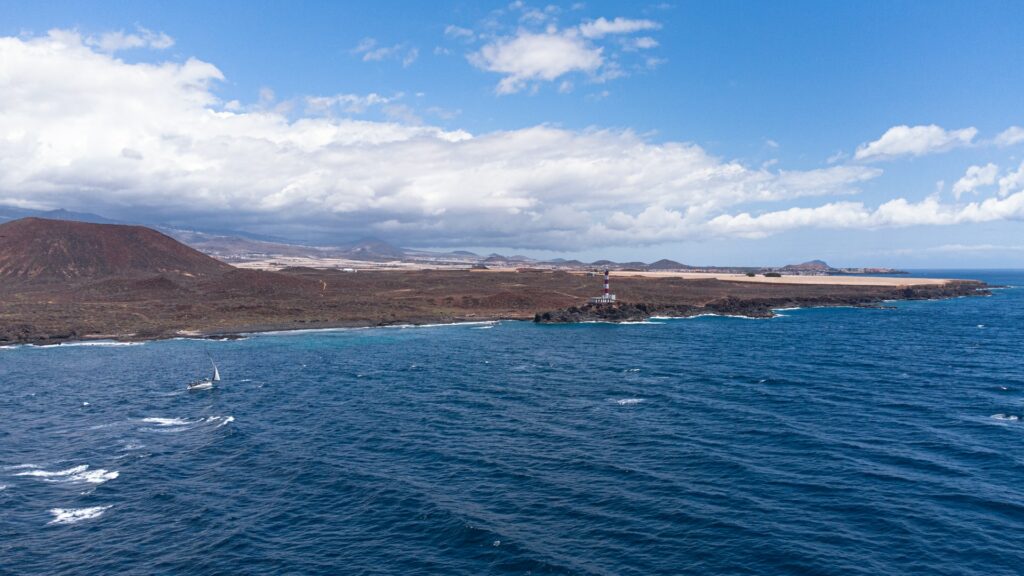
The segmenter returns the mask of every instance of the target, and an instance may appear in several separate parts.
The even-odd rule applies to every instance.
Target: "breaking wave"
[[[155,424],[161,426],[186,426],[194,423],[188,420],[177,418],[147,417],[140,420],[143,422],[149,424]]]
[[[15,474],[15,476],[30,477],[39,478],[48,482],[66,482],[71,483],[82,482],[94,484],[101,484],[110,480],[116,479],[119,475],[119,471],[110,471],[99,468],[94,470],[90,470],[88,465],[83,464],[62,470],[54,471],[48,471],[40,469],[35,469],[29,470]]]
[[[112,506],[108,505],[106,506],[100,506],[80,508],[54,508],[49,511],[55,517],[47,524],[73,524],[82,521],[97,518]]]
[[[993,419],[1003,421],[1010,421],[1015,422],[1020,420],[1020,417],[1016,415],[1011,415],[999,413],[1000,414],[995,414],[990,417]]]

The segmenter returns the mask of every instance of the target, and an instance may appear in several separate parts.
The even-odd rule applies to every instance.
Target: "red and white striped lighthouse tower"
[[[589,302],[593,304],[610,304],[616,302],[616,296],[610,292],[610,280],[609,282],[610,273],[609,269],[605,269],[604,274],[604,287],[602,295],[600,296],[590,298]]]

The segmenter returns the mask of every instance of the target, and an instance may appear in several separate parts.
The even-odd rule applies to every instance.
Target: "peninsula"
[[[977,281],[863,276],[749,276],[745,274],[678,271],[617,271],[614,278],[618,301],[614,306],[587,305],[588,298],[601,292],[603,278],[583,270],[514,268],[464,269],[382,269],[351,271],[292,266],[275,271],[233,267],[147,227],[26,218],[0,224],[0,345],[53,343],[94,339],[142,340],[185,336],[214,337],[258,331],[513,319],[543,322],[569,322],[590,320],[627,321],[658,316],[689,316],[708,313],[769,318],[777,308],[817,306],[878,306],[886,300],[945,298],[988,294],[986,284]]]

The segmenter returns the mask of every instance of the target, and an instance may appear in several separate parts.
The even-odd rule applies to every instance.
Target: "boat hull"
[[[213,382],[208,380],[189,384],[186,388],[190,391],[197,390],[202,390],[211,389],[213,386]]]

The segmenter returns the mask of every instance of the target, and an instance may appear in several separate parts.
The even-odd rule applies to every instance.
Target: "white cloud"
[[[1024,190],[1024,162],[1023,160],[1016,171],[1009,171],[1006,175],[999,179],[999,195],[1004,197],[1015,191]]]
[[[633,49],[640,49],[640,50],[656,48],[660,44],[654,38],[646,36],[632,39],[627,43],[627,47]]]
[[[989,163],[984,166],[973,165],[968,168],[963,176],[953,185],[952,190],[958,200],[963,194],[975,192],[979,187],[991,185],[995,183],[998,172],[998,168],[994,163]]]
[[[142,27],[137,27],[135,33],[127,33],[123,31],[108,32],[100,35],[87,37],[84,43],[95,47],[104,52],[111,53],[127,49],[146,48],[161,50],[169,48],[174,45],[174,39],[162,32],[154,32]]]
[[[658,23],[650,20],[630,19],[619,17],[609,20],[602,17],[593,21],[585,23],[579,26],[580,34],[586,38],[594,39],[603,37],[612,34],[629,34],[642,31],[660,29],[661,25]]]
[[[990,244],[958,244],[945,244],[936,246],[932,246],[908,248],[899,248],[881,251],[880,254],[893,255],[908,257],[919,256],[930,254],[979,254],[1024,251],[1024,245]]]
[[[414,63],[418,58],[419,52],[418,48],[409,46],[408,43],[402,43],[389,46],[382,46],[373,38],[363,38],[356,47],[350,51],[354,54],[360,55],[363,62],[374,62],[388,60],[400,60],[404,68]]]
[[[576,26],[559,29],[552,17],[560,10],[551,5],[543,11],[533,10],[521,5],[510,5],[510,9],[522,11],[527,21],[512,33],[504,35],[492,35],[487,43],[468,56],[469,63],[478,68],[503,75],[495,90],[500,96],[529,89],[531,93],[536,92],[541,82],[553,82],[568,74],[579,73],[586,74],[591,82],[600,83],[627,75],[619,59],[627,54],[655,48],[659,44],[653,37],[606,39],[609,35],[627,35],[641,31],[659,29],[661,24],[653,21],[618,18],[611,20],[600,18]],[[648,56],[645,60],[648,70],[657,67],[664,60]],[[449,35],[462,33],[453,29]]]
[[[360,114],[366,112],[370,107],[385,105],[400,99],[405,95],[398,93],[389,97],[379,95],[374,93],[364,95],[354,94],[339,94],[331,96],[313,96],[305,98],[307,111],[314,114],[331,114],[335,108],[339,108],[343,111],[350,114]]]
[[[592,46],[578,36],[560,33],[535,33],[520,31],[516,36],[498,39],[469,56],[470,63],[479,68],[504,75],[496,89],[497,94],[510,94],[522,90],[529,82],[537,80],[552,81],[570,72],[581,72],[594,73],[603,63],[602,48]]]
[[[756,238],[796,228],[843,228],[870,229],[927,225],[949,225],[969,223],[981,223],[1002,220],[1024,220],[1024,191],[1004,198],[988,198],[980,202],[973,202],[963,206],[942,204],[934,196],[915,203],[902,198],[887,201],[873,210],[858,202],[837,202],[811,208],[798,207],[755,215],[744,213],[736,215],[721,215],[709,220],[709,229],[719,234]]]
[[[444,31],[445,35],[449,37],[467,40],[474,40],[476,35],[473,30],[455,25],[447,25]]]
[[[878,140],[860,145],[855,154],[855,159],[862,160],[888,159],[899,156],[919,156],[946,151],[953,148],[970,145],[977,133],[977,129],[973,127],[948,131],[936,125],[928,125],[912,126],[901,125],[890,128]]]
[[[408,67],[412,65],[418,58],[419,54],[419,50],[415,47],[406,51],[405,55],[402,58],[402,63],[403,67]]]
[[[715,157],[697,145],[679,142],[657,143],[626,130],[572,130],[543,126],[479,134],[418,124],[393,96],[345,94],[307,99],[306,107],[360,110],[378,106],[398,121],[374,122],[324,115],[288,119],[268,89],[258,107],[221,102],[212,90],[224,77],[215,65],[193,59],[182,62],[127,63],[86,44],[78,33],[56,31],[39,38],[0,38],[0,204],[86,210],[122,217],[134,214],[197,226],[244,227],[264,233],[375,235],[411,245],[478,245],[557,249],[641,244],[720,235],[764,235],[797,226],[864,227],[1018,219],[1024,211],[1024,191],[959,207],[897,199],[872,210],[856,202],[835,202],[814,208],[796,208],[751,215],[743,206],[857,193],[857,186],[882,174],[876,167],[842,164],[814,170],[790,171],[751,166]]]
[[[1016,126],[1012,126],[996,136],[995,141],[996,145],[1002,147],[1011,146],[1019,143],[1024,142],[1024,127]]]

